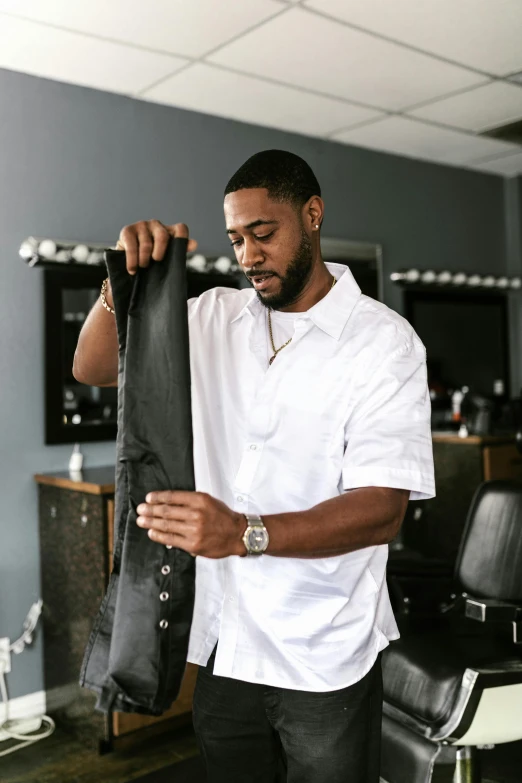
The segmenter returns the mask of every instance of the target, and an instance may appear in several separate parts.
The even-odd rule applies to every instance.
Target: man
[[[325,210],[318,181],[304,160],[288,152],[273,150],[254,155],[237,171],[226,187],[224,205],[226,228],[239,263],[255,290],[212,289],[189,301],[189,313],[196,492],[154,491],[138,509],[139,521],[154,541],[186,550],[197,556],[196,600],[188,660],[200,666],[194,701],[194,724],[211,783],[273,783],[282,758],[289,783],[378,783],[382,698],[380,652],[398,635],[385,583],[387,545],[398,533],[409,499],[432,498],[434,489],[425,349],[408,322],[383,304],[362,295],[348,267],[322,261],[319,236]],[[117,384],[117,337],[112,314],[98,301],[90,314],[79,339],[74,372],[78,380],[97,385]],[[187,226],[145,221],[123,228],[119,241],[130,274],[162,259],[170,236],[188,236]]]

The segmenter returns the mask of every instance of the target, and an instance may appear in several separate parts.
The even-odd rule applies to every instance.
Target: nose
[[[254,266],[258,265],[264,261],[264,257],[258,244],[254,241],[248,238],[246,238],[244,244],[243,258],[240,260],[245,273],[250,273]]]

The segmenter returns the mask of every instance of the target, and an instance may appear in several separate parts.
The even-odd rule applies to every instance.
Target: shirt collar
[[[325,262],[326,266],[332,275],[336,276],[337,282],[328,294],[309,310],[302,313],[296,313],[296,317],[310,318],[316,326],[334,338],[338,340],[361,294],[361,290],[354,278],[352,273],[346,265],[337,263]],[[253,290],[251,297],[240,311],[230,322],[233,323],[240,319],[248,312],[254,315],[265,308]]]

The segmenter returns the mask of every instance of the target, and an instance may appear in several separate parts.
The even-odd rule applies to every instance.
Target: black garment
[[[135,276],[127,274],[124,252],[112,251],[105,254],[112,289],[119,344],[118,396],[118,430],[116,448],[115,541],[112,573],[107,591],[88,643],[80,677],[80,684],[99,693],[96,709],[159,715],[166,710],[177,696],[185,668],[195,591],[195,560],[187,553],[178,549],[169,549],[149,539],[146,531],[136,525],[136,509],[149,491],[171,489],[194,490],[186,273],[186,239],[172,241],[163,261],[138,270]]]
[[[215,651],[205,668],[199,668],[193,704],[193,719],[200,750],[207,769],[208,783],[324,783],[379,783],[382,706],[382,677],[380,656],[370,672],[357,683],[341,690],[319,693],[265,686],[213,675]]]

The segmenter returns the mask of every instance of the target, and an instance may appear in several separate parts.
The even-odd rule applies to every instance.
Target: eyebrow
[[[260,226],[277,224],[279,222],[276,220],[265,220],[259,219],[248,224],[243,227],[244,229],[249,230]],[[237,229],[230,228],[232,229],[227,229],[227,234],[238,233]]]

